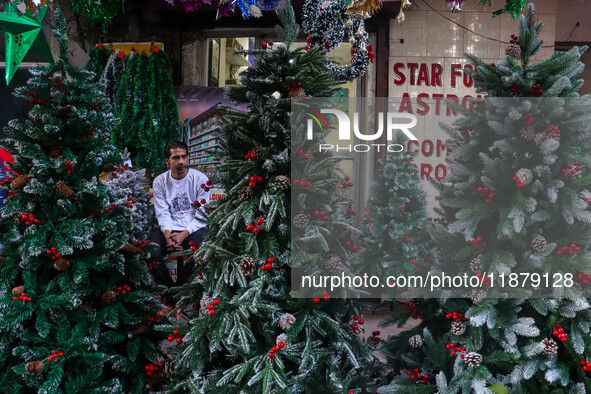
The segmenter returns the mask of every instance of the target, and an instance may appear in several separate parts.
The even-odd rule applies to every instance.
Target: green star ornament
[[[5,37],[6,57],[5,61],[6,67],[5,76],[7,85],[8,85],[29,49],[32,48],[40,55],[51,63],[53,63],[53,58],[47,41],[42,31],[42,21],[49,7],[39,8],[36,16],[33,15],[32,11],[28,10],[23,14],[19,16],[15,4],[10,4],[6,8],[0,15],[0,29],[5,31]]]

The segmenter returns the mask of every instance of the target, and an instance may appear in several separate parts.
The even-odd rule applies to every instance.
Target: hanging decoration
[[[513,17],[513,18],[517,19],[527,3],[527,0],[507,0],[504,8],[498,10],[493,13],[493,18],[494,18],[506,12],[510,13]],[[484,5],[490,2],[490,0],[479,0],[479,4]]]
[[[69,0],[73,11],[87,17],[97,24],[102,31],[106,31],[107,28],[112,22],[119,10],[123,9],[124,0],[102,0],[98,1],[92,0]]]
[[[396,18],[399,24],[405,23],[404,22],[406,18],[404,11],[410,9],[413,5],[411,1],[409,0],[402,0],[399,12]]]
[[[381,0],[355,0],[349,7],[346,14],[354,15],[366,19],[371,16],[375,14],[381,7],[384,2]]]
[[[204,6],[213,6],[217,8],[217,14],[216,19],[232,16],[237,8],[241,11],[243,18],[246,19],[253,17],[257,18],[262,16],[262,11],[270,11],[276,9],[279,0],[232,0],[179,0],[185,9],[186,13],[195,12]],[[175,0],[166,0],[167,4],[174,5]]]
[[[461,12],[461,7],[465,1],[466,0],[446,0],[446,5],[447,9],[449,12],[456,13]]]
[[[5,58],[6,67],[5,72],[6,83],[9,84],[16,71],[30,48],[32,48],[45,59],[53,64],[53,58],[47,41],[42,31],[42,21],[49,7],[40,8],[35,15],[32,10],[28,10],[23,14],[18,14],[16,4],[9,4],[0,15],[0,29],[5,31],[6,60]]]
[[[347,5],[337,0],[306,0],[303,9],[303,28],[309,36],[307,42],[307,48],[322,45],[329,52],[338,47],[347,36],[351,45],[351,65],[340,65],[333,61],[329,61],[329,66],[336,76],[336,80],[351,81],[364,75],[370,63],[375,57],[373,49],[368,43],[368,35],[365,29],[364,18],[368,17],[365,11],[362,12],[356,9],[350,9]]]

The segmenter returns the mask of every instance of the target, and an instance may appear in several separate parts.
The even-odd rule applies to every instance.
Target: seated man
[[[207,176],[197,170],[188,167],[188,147],[185,143],[178,141],[168,141],[164,149],[166,166],[170,169],[156,177],[153,183],[153,194],[155,210],[159,226],[151,231],[150,241],[161,246],[151,254],[151,260],[158,264],[152,271],[156,283],[171,287],[175,285],[168,269],[163,262],[166,253],[188,248],[190,241],[201,244],[205,234],[205,216],[194,206],[193,201],[209,203],[209,193],[201,186],[209,181]],[[176,286],[187,282],[194,268],[194,263],[183,266],[182,270],[177,270],[177,277]],[[167,305],[172,305],[172,297],[166,296]]]

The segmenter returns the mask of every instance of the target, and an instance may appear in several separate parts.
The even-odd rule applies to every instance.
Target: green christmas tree
[[[149,245],[132,245],[129,201],[124,197],[115,199],[98,180],[99,173],[121,163],[121,155],[109,142],[109,130],[115,124],[107,98],[97,89],[91,72],[78,69],[68,64],[68,44],[65,22],[59,10],[55,14],[53,32],[59,43],[59,58],[53,65],[35,67],[26,86],[16,89],[15,95],[32,103],[27,119],[12,120],[5,130],[9,137],[1,145],[14,156],[12,171],[19,175],[14,179],[4,182],[2,187],[15,193],[8,201],[2,213],[3,228],[0,240],[4,246],[0,268],[0,384],[3,392],[135,392],[142,392],[146,384],[145,367],[159,359],[154,337],[146,324],[157,314],[158,306],[151,294],[153,283],[140,255],[150,249]]]
[[[407,151],[394,153],[387,153],[386,157],[379,162],[381,166],[372,185],[364,220],[364,231],[361,238],[361,245],[365,250],[362,255],[361,264],[356,271],[384,277],[391,275],[403,275],[419,269],[425,269],[431,265],[432,259],[428,249],[429,241],[425,231],[426,222],[425,201],[425,194],[420,185],[420,180],[412,155]],[[400,139],[396,142],[402,144],[404,140]]]
[[[311,179],[311,190],[323,183],[331,185],[322,198],[326,205],[326,221],[308,219],[308,212],[295,215],[296,238],[303,237],[304,232],[322,228],[323,233],[327,234],[347,224],[343,211],[338,204],[343,201],[334,185],[342,182],[336,169],[336,161],[325,154],[315,157],[303,153],[305,146],[293,143],[290,131],[291,96],[331,96],[337,83],[324,62],[324,49],[303,50],[290,47],[299,32],[289,3],[287,10],[277,12],[285,27],[277,28],[283,45],[273,50],[248,52],[256,55],[255,66],[242,74],[243,87],[229,89],[228,95],[235,103],[248,103],[248,113],[227,108],[228,123],[224,128],[226,154],[222,180],[227,195],[208,218],[209,237],[196,254],[197,272],[194,282],[185,286],[183,290],[192,292],[179,305],[198,304],[199,313],[177,328],[183,344],[177,349],[175,377],[169,388],[171,392],[247,392],[251,393],[298,392],[343,392],[364,385],[377,361],[370,348],[356,336],[349,321],[361,309],[359,305],[344,299],[332,299],[327,294],[316,300],[291,297],[291,217],[292,203],[290,187],[300,183],[289,178],[291,160],[304,160],[317,167],[318,185]]]
[[[382,392],[405,392],[415,387],[415,392],[479,392],[558,393],[585,392],[591,385],[589,357],[591,308],[587,297],[591,240],[591,220],[587,192],[591,181],[589,148],[591,99],[578,96],[583,68],[580,58],[586,48],[575,47],[534,65],[530,58],[540,50],[542,42],[537,38],[542,24],[535,22],[534,7],[530,4],[525,15],[520,16],[519,35],[511,38],[506,61],[488,64],[473,56],[467,56],[476,67],[473,77],[478,90],[488,96],[472,110],[457,108],[464,116],[452,127],[446,127],[453,148],[448,161],[451,175],[439,185],[441,212],[448,225],[438,225],[432,234],[443,261],[457,268],[456,272],[477,277],[483,285],[473,289],[465,288],[471,297],[453,290],[441,294],[463,294],[464,298],[433,298],[420,304],[425,313],[421,325],[391,340],[384,350],[389,352],[389,364],[399,375]],[[544,285],[544,275],[549,275],[550,283]]]
[[[152,50],[149,59],[146,55],[132,52],[127,62],[124,73],[121,77],[115,98],[114,113],[120,120],[119,126],[112,131],[112,139],[114,144],[121,149],[128,148],[134,165],[152,170],[160,169],[164,162],[164,146],[167,141],[177,139],[180,135],[180,122],[170,74],[168,57],[162,52],[158,50]]]
[[[97,82],[100,80],[103,73],[111,55],[110,50],[105,48],[103,44],[99,44],[93,48],[87,53],[90,57],[89,61],[85,67],[85,70],[92,71],[95,75],[92,82]]]

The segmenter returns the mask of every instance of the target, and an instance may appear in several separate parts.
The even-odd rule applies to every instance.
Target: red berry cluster
[[[80,139],[90,138],[95,137],[95,133],[98,131],[95,129],[93,130],[88,130],[82,134],[78,135],[77,138]]]
[[[247,226],[247,230],[250,231],[251,231],[256,234],[260,233],[261,230],[260,227],[254,225],[254,224],[250,224]]]
[[[413,259],[410,259],[409,262],[410,265],[419,263],[416,261],[418,260]]]
[[[9,184],[15,179],[11,177],[8,177],[3,180],[0,180],[0,185]]]
[[[193,241],[189,241],[189,246],[191,251],[196,251],[198,249],[199,245],[199,244]]]
[[[415,303],[407,302],[405,302],[407,312],[408,311],[414,312],[413,319],[419,319],[419,317],[424,315],[424,311],[418,311],[417,307]]]
[[[516,186],[519,188],[524,188],[525,186],[522,182],[520,178],[517,176],[513,176],[513,181],[516,182]]]
[[[151,240],[141,239],[143,240],[140,240],[132,242],[132,245],[140,248],[144,248],[146,245],[151,243]]]
[[[300,149],[300,150],[297,151],[297,154],[302,160],[306,161],[310,159],[310,157],[309,155],[304,153],[304,151]]]
[[[103,48],[103,44],[101,43],[97,44],[96,47],[100,50],[104,49]]]
[[[127,202],[122,203],[121,205],[130,208],[130,209],[133,208],[133,205],[131,205],[136,203],[136,200],[129,197],[127,199]],[[149,240],[148,243],[150,242]]]
[[[539,84],[536,84],[532,85],[530,90],[530,94],[540,96],[542,95],[544,91],[541,89],[541,85]]]
[[[429,263],[433,263],[433,261],[430,254],[422,255],[424,254],[419,254],[419,257],[424,261],[422,262]]]
[[[461,322],[462,319],[467,320],[469,320],[469,318],[460,313],[454,311],[454,312],[446,314],[446,319],[452,319],[456,322]]]
[[[428,217],[427,220],[432,223],[430,224],[434,227],[437,222],[445,222],[445,217],[439,218]]]
[[[86,106],[86,109],[88,110],[95,109],[93,110],[98,110],[101,108],[97,105],[95,106]]]
[[[281,342],[280,342],[275,346],[273,346],[271,350],[272,350],[268,355],[269,358],[274,358],[276,353],[278,352],[285,347],[285,343]]]
[[[557,322],[554,326],[555,330],[553,330],[552,335],[558,337],[556,338],[563,342],[566,342],[568,338],[568,334],[564,332],[564,329],[560,327],[560,326]]]
[[[353,253],[357,253],[359,251],[359,247],[357,245],[353,244],[349,241],[348,240],[345,244],[346,248],[350,249]]]
[[[511,45],[512,44],[516,44],[520,45],[520,43],[517,36],[515,34],[511,34],[511,40],[509,41]]]
[[[486,198],[485,203],[487,203],[487,204],[491,202],[494,196],[494,192],[490,192],[489,194],[489,190],[488,187],[484,186],[486,187],[478,187],[478,189],[477,189],[480,194],[480,196],[485,196]]]
[[[148,319],[147,326],[151,326],[152,324],[159,323],[161,318],[162,319],[166,316],[159,314],[157,314],[156,317],[148,317]]]
[[[264,42],[261,42],[261,45],[262,49],[269,49],[267,48],[271,49],[273,47],[274,43],[272,41],[266,42],[262,41]]]
[[[350,182],[350,177],[348,176],[345,177],[345,182],[343,183],[343,187],[347,188],[348,186],[348,188],[353,187],[353,182]]]
[[[121,286],[117,287],[116,296],[122,295],[127,293],[131,291],[131,288],[127,285],[123,285],[125,286]]]
[[[258,154],[255,152],[250,151],[252,150],[248,150],[246,155],[245,156],[245,160],[250,161],[256,161],[258,158]]]
[[[578,252],[582,249],[574,243],[572,243],[571,242],[570,247],[564,246],[560,249],[555,252],[558,255],[574,255],[575,252]]]
[[[52,350],[52,355],[47,359],[47,363],[48,362],[54,361],[53,360],[58,358],[64,356],[64,354],[63,352],[59,352],[59,354],[56,350]]]
[[[175,341],[176,338],[176,344],[181,344],[183,336],[180,336],[180,333],[178,329],[173,331],[173,335],[172,335],[167,338],[169,342],[171,342]]]
[[[591,283],[591,275],[590,275],[586,273],[579,273],[577,277],[579,281],[583,284],[587,285]]]
[[[50,248],[52,249],[48,249],[46,253],[49,255],[53,255],[51,258],[51,260],[55,260],[61,258],[61,256],[60,254],[56,252],[56,248],[54,247]]]
[[[375,332],[374,330],[368,338],[367,342],[370,344],[375,346],[376,345],[381,341],[381,338],[378,336],[381,334],[379,330],[376,330]]]
[[[399,209],[401,211],[405,211],[405,205],[401,205],[396,208]]]
[[[414,239],[410,237],[408,237],[403,240],[407,243],[408,243],[412,241]]]
[[[312,36],[308,36],[306,43],[306,47],[305,48],[306,52],[309,51],[310,47],[313,45],[314,41],[313,37]]]
[[[26,225],[28,226],[35,223],[40,223],[40,221],[39,220],[35,218],[33,214],[22,214],[21,217],[22,220],[24,220]]]
[[[570,179],[577,178],[581,177],[582,172],[582,168],[579,163],[580,162],[576,161],[572,164],[567,164],[565,169],[562,169],[562,174]]]
[[[330,301],[331,298],[330,297],[328,294],[328,292],[324,290],[321,293],[323,297],[321,298],[325,301]],[[316,304],[320,303],[321,299],[319,298],[314,298],[313,301]]]
[[[348,208],[346,213],[346,217],[349,218],[353,216],[357,215],[357,211],[354,210],[350,208]]]
[[[154,262],[148,262],[148,269],[151,270],[156,269],[158,266],[157,262],[153,261]]]
[[[38,97],[38,93],[34,92],[33,93],[27,92],[24,94],[28,97],[33,97],[28,100],[30,104],[37,104],[46,105],[47,103],[47,101],[39,98],[36,97]]]
[[[220,304],[220,300],[216,298],[212,302],[212,304],[208,305],[208,315],[210,316],[214,316],[215,314],[215,306],[217,306]]]
[[[428,380],[429,376],[429,375],[426,374],[424,375],[420,373],[418,368],[415,368],[414,370],[414,374],[412,370],[407,371],[407,375],[411,377],[409,378],[412,380],[421,380],[426,382]]]
[[[541,138],[542,141],[544,141],[548,138],[557,139],[559,139],[560,135],[560,131],[558,127],[557,126],[549,125],[546,129],[546,136]]]
[[[351,329],[355,332],[353,333],[358,333],[362,331],[363,330],[364,320],[359,317],[358,315],[354,315],[353,317],[353,321],[349,323],[351,323]]]
[[[151,376],[155,373],[162,371],[163,365],[163,363],[158,360],[155,360],[153,364],[149,364],[145,366],[145,370],[147,374],[147,376]]]
[[[512,84],[511,88],[510,86],[510,91],[513,95],[518,96],[521,94],[521,90],[517,88],[517,86],[516,84]],[[494,66],[494,63],[493,64]]]
[[[528,126],[535,122],[535,120],[533,117],[531,113],[528,113],[523,116],[524,122],[524,126]]]
[[[583,194],[582,192],[582,197],[585,202],[587,202],[588,205],[591,206],[591,194]]]
[[[32,299],[31,297],[27,297],[25,292],[22,292],[20,296],[18,297],[14,296],[13,299],[14,301],[19,300],[23,301],[23,304],[26,301],[32,301]]]
[[[484,284],[486,287],[490,287],[491,285],[491,279],[489,275],[487,274],[486,274],[483,276],[482,272],[478,272],[474,275],[479,279],[479,283],[484,283]]]
[[[256,188],[256,184],[261,182],[263,181],[263,177],[261,176],[251,176],[250,179],[249,187],[253,189]]]
[[[326,211],[322,210],[321,211],[317,210],[316,209],[313,213],[314,216],[321,217],[323,221],[327,221],[328,219],[327,214],[326,216]]]
[[[446,344],[446,349],[451,350],[450,354],[453,356],[457,355],[455,354],[460,354],[462,359],[463,357],[464,359],[464,355],[460,353],[466,352],[466,347],[464,346],[456,346],[456,344],[454,343],[449,343],[451,344]]]
[[[262,265],[261,268],[262,271],[270,270],[274,267],[272,265],[275,261],[274,257],[270,257],[267,259],[267,263]]]
[[[292,89],[297,89],[302,87],[302,84],[298,82],[294,82],[289,85],[290,86],[285,87],[285,91],[289,93]]]
[[[473,245],[474,247],[478,247],[481,245],[484,247],[488,246],[486,242],[482,242],[482,238],[480,235],[475,238],[476,239],[469,240]]]
[[[206,192],[209,192],[211,188],[212,184],[213,183],[209,180],[199,186]]]
[[[586,372],[591,372],[591,362],[587,362],[586,360],[581,360],[580,362],[582,366],[583,370],[588,371]]]
[[[203,205],[207,204],[207,203],[206,199],[201,199],[200,201],[196,200],[193,203],[196,208],[200,208]]]
[[[114,171],[110,173],[114,177],[118,176],[117,175],[117,173],[126,171],[128,168],[128,163],[124,163],[120,165],[115,167]]]
[[[293,182],[294,185],[298,186],[298,185],[302,187],[309,187],[311,185],[310,182],[302,180],[295,179]]]

